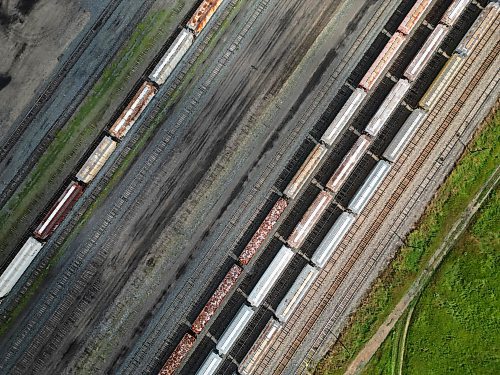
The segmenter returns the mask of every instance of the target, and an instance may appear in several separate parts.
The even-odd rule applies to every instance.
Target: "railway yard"
[[[111,0],[102,4],[68,47],[45,87],[41,85],[2,141],[0,164],[1,243],[0,310],[0,374],[50,373],[191,374],[309,374],[332,346],[375,279],[394,256],[486,116],[498,107],[500,88],[500,2],[483,0],[229,0],[128,2]],[[95,93],[106,64],[119,58],[131,67],[116,94],[109,98],[86,137],[77,143],[62,165],[51,169],[49,182],[30,198],[28,186],[35,186],[41,163],[60,131],[77,118],[87,96]],[[158,11],[168,20],[146,51],[138,53],[136,63],[127,62],[127,37],[148,39],[145,19],[152,19]],[[34,202],[22,210],[21,196]],[[9,222],[8,215],[19,215],[20,220]]]

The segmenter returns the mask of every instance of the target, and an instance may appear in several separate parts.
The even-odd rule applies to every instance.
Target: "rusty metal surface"
[[[159,375],[171,375],[179,368],[180,364],[184,358],[193,346],[196,339],[192,334],[186,333],[183,337],[162,368],[159,373]]]
[[[205,326],[216,312],[220,306],[222,302],[229,292],[234,285],[241,274],[242,268],[237,265],[233,265],[206,304],[192,325],[191,329],[197,334],[201,332]]]
[[[199,34],[204,28],[212,16],[218,8],[222,2],[222,0],[204,0],[198,8],[192,18],[188,22],[186,26],[195,32],[195,34]]]
[[[286,208],[288,204],[286,200],[281,197],[275,204],[258,229],[244,249],[240,256],[239,255],[239,260],[242,265],[247,265],[265,240],[280,217]]]
[[[404,34],[409,34],[412,30],[418,23],[423,16],[430,5],[431,0],[418,0],[412,8],[398,28],[398,32],[399,31]]]

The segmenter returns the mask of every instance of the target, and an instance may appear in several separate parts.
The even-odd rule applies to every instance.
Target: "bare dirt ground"
[[[138,334],[139,323],[146,325],[157,306],[167,306],[173,290],[179,287],[174,280],[186,283],[193,268],[192,259],[202,260],[207,244],[201,242],[214,230],[219,230],[233,199],[243,200],[243,189],[251,189],[245,182],[251,172],[260,168],[259,161],[290,119],[304,102],[314,100],[314,90],[324,71],[332,62],[339,63],[336,55],[350,47],[343,42],[363,29],[360,19],[364,11],[353,11],[339,23],[337,32],[331,40],[330,50],[323,51],[306,70],[306,76],[287,103],[281,103],[286,120],[263,124],[259,129],[247,118],[249,114],[260,114],[290,75],[337,9],[339,2],[271,0],[267,10],[254,28],[245,33],[241,48],[233,51],[234,57],[217,78],[202,90],[195,111],[186,115],[185,109],[198,92],[198,86],[182,98],[154,139],[107,201],[69,246],[65,256],[44,285],[42,291],[9,335],[2,339],[2,351],[6,358],[3,368],[15,373],[38,371],[46,373],[81,372],[70,364],[76,355],[90,355],[89,359],[79,364],[82,373],[114,372]],[[254,131],[262,135],[252,142],[250,151],[231,165],[221,165],[216,176],[222,173],[225,185],[214,190],[210,185],[195,198],[205,207],[190,228],[180,217],[181,226],[169,226],[176,212],[211,167],[227,141],[235,134],[250,134]],[[221,41],[219,48],[196,76],[204,83],[208,81],[213,68],[248,16],[260,3],[251,0],[241,11]],[[98,332],[92,331],[139,264],[145,272],[130,280],[126,303],[117,301]],[[226,255],[222,248],[211,267],[217,267]],[[150,159],[158,147],[161,151],[157,159]],[[177,321],[171,316],[171,330]],[[179,235],[166,245],[172,234]],[[103,339],[92,345],[96,336]],[[359,0],[355,6],[367,3]]]
[[[15,0],[0,2],[0,126],[0,140],[5,137],[16,119],[21,113],[23,109],[30,101],[38,88],[49,76],[58,63],[60,56],[89,20],[91,14],[77,2],[43,0],[39,1]]]

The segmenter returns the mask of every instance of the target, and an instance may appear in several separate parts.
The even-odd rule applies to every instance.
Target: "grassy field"
[[[109,66],[105,70],[75,114],[67,125],[62,128],[26,179],[0,212],[0,249],[5,248],[15,230],[23,219],[43,196],[46,188],[60,178],[61,171],[69,161],[75,162],[98,135],[102,126],[102,118],[116,97],[130,81],[131,74],[138,65],[145,62],[146,53],[159,40],[166,40],[168,36],[167,31],[175,13],[175,9],[181,8],[185,2],[179,0],[171,9],[154,12],[136,27],[128,42],[121,48]]]
[[[385,319],[416,278],[419,272],[427,262],[429,258],[439,246],[457,219],[499,164],[500,156],[500,112],[497,111],[471,143],[469,148],[445,182],[426,211],[417,228],[409,235],[406,246],[401,249],[396,258],[378,279],[358,310],[353,315],[349,324],[341,334],[340,339],[343,345],[337,343],[317,367],[316,374],[342,374],[348,365]]]
[[[416,304],[407,335],[406,340],[405,354],[402,365],[402,374],[496,374],[500,366],[500,301],[498,297],[500,290],[500,280],[498,276],[500,269],[500,235],[498,231],[500,227],[500,192],[497,188],[478,213],[474,221],[460,238],[431,280]],[[403,336],[397,327],[404,325],[404,319],[400,320],[394,330],[379,349],[363,371],[364,374],[399,374],[393,370],[399,366],[399,358],[395,361],[392,354],[400,350],[399,343]]]

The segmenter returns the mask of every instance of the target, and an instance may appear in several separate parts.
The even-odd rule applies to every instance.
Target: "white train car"
[[[196,375],[212,375],[216,374],[217,371],[223,361],[223,358],[213,351],[207,356],[207,357],[201,366],[196,373]]]
[[[436,26],[436,27],[408,66],[404,73],[405,77],[412,82],[415,81],[422,71],[425,68],[435,52],[438,50],[439,46],[442,42],[446,36],[448,32],[448,26],[440,24]]]
[[[458,54],[454,54],[445,65],[424,95],[420,101],[419,104],[420,107],[426,110],[431,110],[435,105],[455,77],[462,66],[464,62],[464,58]]]
[[[324,268],[336,249],[352,226],[356,220],[355,216],[348,212],[343,212],[337,219],[334,224],[320,244],[319,246],[312,256],[311,260],[318,268]]]
[[[432,1],[430,0],[417,0],[417,1],[406,16],[398,28],[398,31],[406,35],[410,33],[418,24],[430,6]]]
[[[90,183],[97,175],[116,148],[117,144],[116,142],[112,140],[109,136],[105,136],[96,148],[76,175],[76,178],[80,181],[86,184]]]
[[[301,247],[305,240],[319,220],[326,209],[333,199],[333,197],[327,192],[321,191],[310,206],[290,236],[287,241],[290,246],[297,249]]]
[[[470,0],[454,0],[450,6],[447,9],[440,21],[441,23],[450,27],[454,25],[470,2]]]
[[[322,136],[321,141],[327,145],[332,146],[341,133],[345,128],[350,120],[354,115],[367,95],[367,93],[362,88],[357,88],[351,95]]]
[[[388,161],[380,160],[371,172],[350,202],[348,206],[349,210],[355,214],[360,214],[381,184],[384,179],[390,171],[391,165]]]
[[[494,24],[499,22],[498,17],[500,10],[500,3],[496,2],[490,2],[483,10],[467,33],[456,48],[456,52],[464,56],[469,56],[472,51],[477,45],[489,28]]]
[[[350,150],[342,160],[341,163],[329,180],[326,185],[327,189],[334,193],[338,192],[347,179],[354,169],[357,164],[361,159],[368,149],[371,143],[371,141],[369,137],[365,135],[361,135],[353,146]]]
[[[401,155],[403,151],[406,147],[415,134],[422,123],[423,123],[427,116],[427,112],[419,108],[412,112],[394,138],[384,152],[383,157],[387,160],[391,162],[395,162]]]
[[[276,310],[276,316],[282,323],[287,321],[301,302],[316,279],[319,273],[318,269],[310,265],[306,265],[297,278],[288,292],[278,306]]]
[[[396,84],[391,90],[384,101],[366,127],[364,131],[373,137],[376,137],[389,118],[399,105],[409,89],[411,84],[408,80],[404,79],[400,79]]]
[[[182,29],[182,30],[171,46],[163,56],[152,72],[149,76],[150,80],[160,85],[164,84],[175,68],[190,48],[194,41],[194,37],[193,33],[186,29]]]
[[[314,172],[319,165],[326,154],[328,150],[323,145],[317,144],[308,156],[305,162],[301,166],[299,170],[295,175],[284,191],[284,193],[289,199],[294,199],[302,188],[312,176]]]
[[[282,327],[281,323],[277,321],[273,318],[271,318],[243,360],[238,368],[239,373],[242,375],[249,375],[253,374],[258,365],[266,353],[276,337],[276,336],[280,331]]]
[[[240,309],[229,325],[225,330],[223,334],[219,340],[216,346],[217,351],[222,355],[228,354],[234,344],[243,332],[247,326],[253,316],[255,312],[252,307],[243,304]]]
[[[34,259],[38,254],[43,246],[43,244],[30,236],[23,246],[0,277],[0,299],[8,295]]]
[[[269,292],[275,284],[293,257],[294,252],[286,246],[282,246],[282,247],[251,292],[247,299],[250,304],[255,307],[259,307],[262,303]]]

